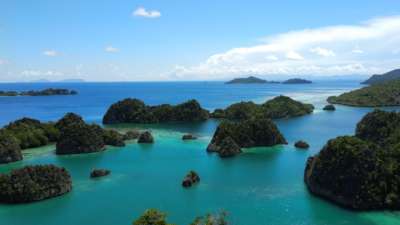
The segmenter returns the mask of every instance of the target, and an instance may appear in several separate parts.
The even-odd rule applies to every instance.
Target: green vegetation
[[[32,96],[51,95],[62,95],[75,94],[79,94],[75,91],[71,91],[70,93],[67,89],[55,89],[50,88],[40,91],[36,91],[36,92],[32,90],[27,92],[24,91],[19,94],[17,92],[13,91],[3,92],[5,91],[0,91],[0,96],[19,96],[17,95],[24,96]]]
[[[228,137],[221,143],[219,151],[219,156],[223,158],[230,157],[232,157],[238,154],[242,153],[242,152],[241,148],[237,145],[231,137]]]
[[[154,143],[154,139],[151,133],[152,132],[146,131],[142,133],[139,138],[137,143]]]
[[[153,208],[155,209],[147,209],[145,212],[139,219],[132,222],[133,225],[174,225],[176,224],[168,223],[166,218],[168,215],[168,213],[159,213],[157,208]]]
[[[0,164],[23,160],[23,157],[20,148],[17,142],[12,135],[0,132]]]
[[[198,138],[193,135],[189,133],[188,134],[184,134],[182,138],[184,140],[196,139]]]
[[[14,91],[7,91],[9,92],[0,91],[0,96],[18,96],[18,93]]]
[[[99,169],[95,167],[94,168],[91,172],[90,175],[91,178],[105,176],[110,174],[112,172],[109,170]]]
[[[322,109],[325,110],[336,110],[336,108],[332,105],[327,105]]]
[[[65,115],[65,116],[60,119],[55,123],[54,127],[60,130],[61,131],[62,129],[70,124],[75,123],[84,123],[84,122],[81,116],[71,112],[70,112]]]
[[[270,119],[284,118],[297,117],[312,113],[314,109],[314,106],[310,104],[306,104],[293,100],[289,97],[283,96],[281,95],[270,100],[260,105],[258,105],[250,101],[237,103],[230,106],[224,110],[220,109],[216,109],[213,114],[214,118],[242,119],[248,119],[252,117],[261,118],[272,118]]]
[[[304,79],[296,78],[292,78],[294,79],[289,79],[281,83],[284,84],[310,84],[313,82]]]
[[[200,177],[199,176],[195,170],[192,170],[187,173],[189,174],[187,174],[182,182],[182,186],[191,186],[195,183],[199,182],[200,181]]]
[[[54,127],[54,123],[50,122],[44,123],[40,123],[40,121],[35,119],[31,119],[26,117],[9,123],[9,125],[4,126],[1,130],[3,133],[12,135],[17,141],[21,149],[31,148],[38,147],[42,145],[46,145],[49,141],[53,142],[57,141],[60,135],[59,130]]]
[[[373,84],[369,86],[356,90],[342,94],[338,97],[334,96],[328,97],[327,101],[332,104],[339,104],[351,106],[366,107],[396,106],[400,106],[400,80],[394,80],[385,82]]]
[[[400,69],[396,69],[396,70],[391,71],[381,75],[372,75],[372,77],[363,82],[360,83],[362,84],[372,84],[384,82],[392,80],[399,80],[400,78]]]
[[[200,121],[208,119],[209,115],[208,111],[201,108],[200,104],[195,100],[191,100],[187,102],[173,106],[169,104],[165,104],[157,106],[151,106],[145,105],[141,100],[135,99],[127,98],[122,101],[117,102],[110,106],[103,118],[103,124],[128,123],[156,123],[179,122],[185,122]]]
[[[300,148],[308,148],[310,147],[308,143],[304,141],[300,140],[298,140],[294,145],[295,147]]]
[[[374,209],[385,208],[400,209],[400,198],[399,194],[400,180],[400,135],[399,130],[400,113],[390,112],[376,110],[364,116],[362,120],[358,123],[355,137],[345,136],[340,136],[334,139],[329,140],[327,144],[315,156],[308,159],[304,173],[305,181],[311,191],[325,196],[340,203],[359,209]]]
[[[271,81],[271,82],[251,76],[247,78],[236,78],[232,80],[225,83],[223,84],[276,84],[281,82],[279,82]]]
[[[61,168],[54,165],[39,165],[33,166],[27,165],[26,167],[13,169],[10,174],[2,174],[0,177],[0,201],[14,203],[37,201],[57,196],[65,193],[71,190],[73,186],[69,172],[65,168]]]
[[[130,130],[126,132],[123,136],[123,140],[127,140],[138,139],[140,137],[141,133],[136,131],[135,131]]]

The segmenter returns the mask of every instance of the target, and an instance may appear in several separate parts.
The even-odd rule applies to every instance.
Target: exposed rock
[[[0,132],[0,164],[23,160],[23,157],[20,148],[17,142],[11,135]]]
[[[182,138],[183,140],[196,139],[198,138],[191,134],[184,134]]]
[[[336,110],[336,108],[332,105],[327,105],[322,109],[325,110]]]
[[[183,181],[182,182],[182,186],[193,186],[191,185],[200,181],[200,177],[199,176],[196,172],[197,171],[191,170],[185,177]]]
[[[207,152],[219,152],[220,148],[220,146],[216,146],[216,144],[214,143],[210,143],[207,148],[207,150],[206,148]]]
[[[2,174],[0,177],[0,199],[1,202],[17,203],[43,200],[61,195],[71,190],[73,186],[70,174],[64,167],[61,168],[54,165],[40,165],[32,166],[28,165],[22,168],[13,169],[10,174]]]
[[[94,168],[90,174],[90,176],[91,178],[103,176],[108,175],[112,172],[109,170],[100,169]]]
[[[148,131],[144,131],[146,132],[143,132],[139,138],[139,139],[137,143],[154,143],[154,139],[150,132]]]
[[[140,137],[141,133],[136,131],[135,131],[130,130],[126,132],[123,136],[123,140],[129,140],[138,139]]]
[[[219,156],[223,158],[235,156],[236,155],[242,153],[242,151],[240,147],[231,139],[233,138],[227,137],[221,144],[221,146],[219,150]]]
[[[70,94],[78,94],[78,92],[74,90],[71,90]]]
[[[127,98],[122,101],[112,104],[103,118],[103,124],[130,123],[158,123],[179,122],[183,122],[202,121],[208,119],[209,115],[208,111],[201,108],[200,104],[195,100],[191,100],[187,102],[173,106],[169,104],[165,104],[157,106],[151,106],[145,105],[141,100],[135,99]]]
[[[301,140],[298,140],[294,145],[295,147],[300,148],[309,148],[310,147],[308,143]]]
[[[83,123],[72,123],[62,129],[59,139],[56,146],[56,154],[77,154],[97,152],[107,150],[102,139],[96,132],[96,130],[90,125]]]

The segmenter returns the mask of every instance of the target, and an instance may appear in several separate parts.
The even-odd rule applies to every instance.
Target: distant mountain
[[[361,84],[372,84],[379,83],[392,80],[399,80],[400,78],[400,69],[396,69],[394,70],[381,75],[376,75],[376,74],[371,77],[365,81],[360,83]]]
[[[59,82],[67,82],[74,83],[81,82],[85,82],[85,80],[81,79],[64,79],[66,80],[56,81]]]
[[[312,84],[312,82],[308,80],[298,78],[294,78],[292,79],[287,80],[283,82],[281,83],[283,84]]]
[[[236,78],[232,80],[225,83],[226,84],[270,84],[281,83],[279,82],[271,81],[271,82],[251,76],[247,78]]]
[[[41,79],[37,80],[29,81],[32,83],[43,83],[52,82],[52,81],[45,79]]]

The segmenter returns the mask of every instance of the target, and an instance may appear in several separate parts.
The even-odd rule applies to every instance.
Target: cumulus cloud
[[[4,59],[0,59],[0,66],[6,66],[10,65],[10,62],[9,61]]]
[[[119,49],[111,46],[108,46],[103,50],[108,51],[113,51],[111,52],[115,51],[119,51]]]
[[[155,10],[150,12],[146,11],[146,9],[142,7],[139,8],[135,11],[133,12],[132,16],[135,17],[143,17],[152,18],[161,17],[161,13],[160,12]]]
[[[83,70],[84,68],[82,64],[78,64],[75,68],[77,69],[75,70]]]
[[[53,50],[49,51],[45,51],[41,53],[41,55],[50,56],[56,56],[57,54],[57,52]]]
[[[323,76],[328,75],[366,74],[383,73],[399,67],[400,59],[391,53],[400,53],[397,49],[393,49],[400,41],[400,16],[392,16],[390,17],[375,18],[356,25],[342,25],[300,30],[269,36],[260,40],[265,43],[254,46],[234,48],[226,52],[212,55],[205,61],[193,67],[186,67],[182,65],[175,65],[169,73],[171,77],[177,77],[187,79],[222,79],[242,75],[293,74],[299,75],[304,74],[319,75]],[[349,52],[362,53],[364,54],[349,54]],[[359,46],[365,46],[362,51]],[[329,49],[322,48],[329,45]]]
[[[293,51],[289,51],[288,53],[287,51],[286,58],[294,60],[300,60],[305,58],[303,57],[297,53]]]
[[[29,77],[31,76],[35,77],[40,76],[63,76],[64,74],[59,72],[47,71],[48,72],[36,71],[22,71],[20,75],[25,77]]]
[[[393,49],[392,52],[393,54],[397,54],[400,53],[400,48],[396,48],[398,49]]]
[[[317,48],[310,48],[309,51],[310,51],[317,54],[324,56],[335,56],[336,54],[331,50],[324,49],[319,47],[315,47]]]

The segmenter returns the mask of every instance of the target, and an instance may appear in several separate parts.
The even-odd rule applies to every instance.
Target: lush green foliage
[[[141,133],[137,131],[134,131],[130,130],[126,132],[123,136],[123,140],[127,140],[138,139],[140,137]]]
[[[61,131],[62,129],[70,124],[75,123],[84,123],[84,122],[81,116],[71,112],[70,112],[65,115],[65,116],[60,119],[55,123],[54,127],[60,130]]]
[[[31,96],[50,95],[63,95],[74,94],[78,94],[77,92],[72,90],[70,93],[67,89],[55,89],[49,88],[41,91],[36,91],[36,92],[32,90],[27,92],[21,92],[19,95],[17,92],[13,91],[3,92],[5,91],[0,91],[0,96],[19,96],[17,95],[24,96]]]
[[[192,222],[188,224],[190,225],[231,225],[236,224],[238,223],[234,221],[229,219],[230,213],[224,210],[222,210],[218,213],[217,211],[216,215],[211,215],[210,213],[206,214],[206,215],[205,219],[203,216],[199,217],[198,217]]]
[[[336,110],[335,106],[331,105],[327,105],[322,109],[325,110]]]
[[[23,118],[9,123],[10,124],[5,126],[0,130],[4,133],[11,134],[15,138],[16,138],[19,145],[21,149],[31,148],[40,146],[45,145],[50,141],[57,141],[60,134],[59,130],[55,128],[53,122],[44,123],[40,123],[40,121],[35,119],[31,119],[26,117]]]
[[[399,80],[400,78],[400,69],[396,69],[396,70],[391,71],[381,75],[374,75],[365,81],[360,84],[372,84],[384,82],[392,80]]]
[[[334,104],[339,104],[352,106],[367,107],[393,106],[400,106],[400,80],[393,80],[385,82],[373,84],[367,87],[363,87],[363,88],[342,94],[338,97],[334,96],[328,97],[327,102]]]
[[[0,91],[0,96],[18,96],[18,93],[14,91],[7,91],[9,92]]]
[[[151,106],[145,105],[141,100],[135,99],[127,98],[122,101],[112,104],[103,118],[103,124],[126,123],[155,123],[178,122],[183,122],[200,121],[208,119],[209,115],[208,111],[202,109],[199,103],[195,100],[191,100],[187,102],[173,106],[169,104],[165,104],[157,106]]]
[[[73,186],[69,172],[64,168],[60,168],[54,165],[39,165],[33,166],[27,165],[26,167],[13,169],[10,174],[2,174],[0,177],[0,201],[5,202],[25,202],[36,201],[57,196],[65,193],[71,190]]]
[[[269,118],[273,119],[282,118],[296,117],[301,116],[312,113],[314,109],[314,106],[310,104],[304,104],[300,102],[293,100],[289,97],[283,96],[278,96],[260,105],[258,105],[250,101],[237,103],[230,106],[224,110],[220,109],[216,109],[213,114],[214,118],[242,119],[247,119],[252,117],[261,118]]]
[[[219,156],[223,158],[227,157],[231,157],[236,155],[242,153],[242,152],[241,148],[237,145],[231,137],[228,137],[224,140],[223,140],[220,146],[219,152]]]
[[[289,79],[281,83],[284,84],[310,84],[313,82],[304,79],[296,78],[292,78],[294,79]]]
[[[0,164],[12,162],[22,160],[23,158],[20,148],[17,142],[12,135],[5,133],[4,133],[0,131]]]
[[[175,225],[171,223],[167,223],[167,221],[166,217],[168,216],[168,213],[159,213],[157,208],[153,208],[155,209],[147,209],[145,212],[139,219],[132,222],[133,225]]]
[[[142,133],[139,138],[137,143],[154,143],[154,139],[151,133],[152,132],[146,131]]]
[[[304,141],[300,140],[298,140],[294,145],[295,147],[300,148],[308,148],[310,147],[308,143]]]
[[[274,84],[277,83],[281,83],[279,82],[275,82],[273,81],[269,82],[265,80],[251,76],[247,78],[236,78],[232,80],[225,83],[226,84],[261,84],[270,83]]]

